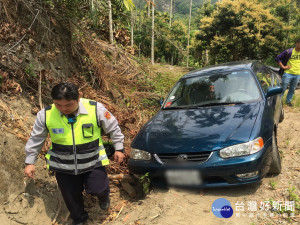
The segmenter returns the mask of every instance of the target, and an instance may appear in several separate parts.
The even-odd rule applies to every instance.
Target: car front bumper
[[[161,164],[153,157],[148,161],[129,159],[128,164],[129,172],[136,175],[143,175],[149,172],[152,182],[152,184],[160,186],[169,186],[165,178],[165,172],[168,170],[196,170],[200,172],[202,183],[195,187],[200,188],[211,188],[229,186],[233,186],[245,184],[255,183],[261,180],[267,173],[270,167],[272,158],[271,155],[272,148],[270,139],[265,145],[261,151],[251,155],[232,158],[224,159],[219,156],[219,151],[214,151],[208,160],[203,163],[189,163],[178,165],[173,165]],[[247,173],[256,172],[257,170],[258,174],[250,178],[239,178],[236,174],[247,174]]]

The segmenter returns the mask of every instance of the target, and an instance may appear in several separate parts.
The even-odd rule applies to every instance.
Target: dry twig
[[[26,37],[27,33],[25,34],[24,34],[22,38],[14,45],[5,52],[8,52],[10,51],[15,47]],[[40,12],[39,9],[33,21],[28,29],[29,30],[30,30],[35,21],[37,17]]]
[[[40,70],[39,74],[39,78],[38,91],[38,95],[40,108],[42,111],[43,107],[42,99],[41,88],[41,83],[42,77],[42,73]]]
[[[6,111],[8,116],[9,116],[11,120],[16,122],[17,126],[18,124],[19,126],[27,136],[28,135],[30,134],[28,130],[28,128],[27,130],[23,122],[23,121],[18,114],[7,105],[4,101],[0,99],[0,107]]]
[[[54,225],[56,222],[58,216],[61,210],[62,205],[61,202],[60,194],[56,195],[58,196],[58,208],[52,221],[52,224]],[[60,191],[58,187],[58,186],[57,182],[56,185],[58,193],[60,193]]]
[[[122,211],[124,207],[124,205],[123,205],[117,215],[114,220],[116,220],[118,218]]]

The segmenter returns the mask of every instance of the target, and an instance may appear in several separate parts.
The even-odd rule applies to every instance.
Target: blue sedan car
[[[151,120],[147,122],[137,135],[131,145],[131,152],[128,166],[130,173],[137,175],[144,175],[148,171],[153,183],[174,186],[189,186],[205,188],[237,185],[254,183],[259,181],[268,173],[277,174],[281,172],[281,159],[277,145],[277,136],[278,123],[283,120],[282,100],[281,96],[282,90],[280,77],[267,67],[258,61],[242,61],[216,65],[191,72],[183,76],[175,85],[164,102],[160,110]]]

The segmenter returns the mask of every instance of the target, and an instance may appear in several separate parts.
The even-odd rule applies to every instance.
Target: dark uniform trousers
[[[109,183],[105,167],[101,166],[103,167],[98,167],[93,170],[92,171],[77,175],[68,174],[59,172],[56,172],[56,178],[64,200],[67,207],[70,212],[70,216],[74,222],[78,222],[79,223],[87,220],[88,216],[87,212],[84,209],[83,197],[82,193],[85,188],[86,193],[96,196],[101,199],[106,199],[109,195],[110,190],[109,189]]]

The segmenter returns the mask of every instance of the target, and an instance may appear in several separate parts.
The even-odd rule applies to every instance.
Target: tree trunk
[[[289,11],[288,26],[290,26],[291,22],[292,13],[293,5],[294,1],[292,0],[291,1]],[[287,48],[289,43],[289,37],[290,33],[288,28],[286,38],[285,48]]]
[[[154,64],[154,37],[155,35],[154,36],[155,32],[154,34],[155,23],[154,25],[155,20],[154,11],[155,13],[155,8],[154,3],[155,5],[155,0],[151,1],[153,2],[152,7],[152,35],[151,50],[151,64]]]
[[[205,65],[208,65],[209,63],[209,52],[206,48],[205,53]]]
[[[139,44],[139,59],[141,56],[141,44]]]
[[[173,0],[172,9],[172,15],[174,15],[175,11],[175,0]]]
[[[170,14],[169,27],[173,26],[172,25],[173,10],[173,0],[170,0]]]
[[[110,43],[113,44],[113,28],[112,13],[112,9],[111,0],[107,0],[109,12],[109,35]]]
[[[141,29],[142,25],[142,12],[143,11],[139,10],[139,31],[141,31],[142,27]]]
[[[94,0],[90,0],[89,3],[90,1],[90,5],[92,16],[94,14],[95,8],[94,4]]]
[[[134,14],[132,9],[131,12],[131,47],[133,47],[134,43],[134,15],[132,14]]]
[[[187,67],[189,67],[189,53],[190,37],[190,32],[191,22],[192,6],[192,0],[190,0],[190,3],[189,16],[188,32],[188,36],[187,51]]]

